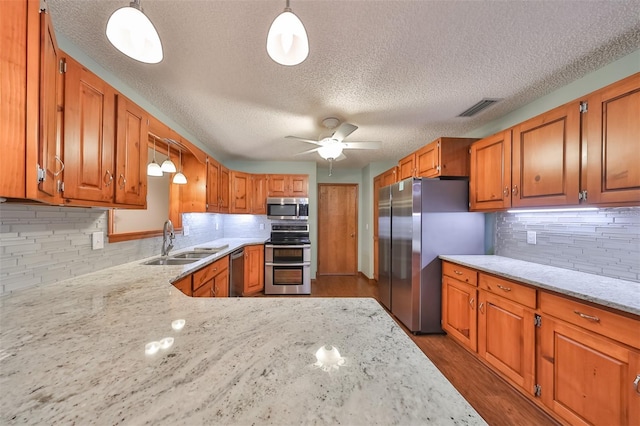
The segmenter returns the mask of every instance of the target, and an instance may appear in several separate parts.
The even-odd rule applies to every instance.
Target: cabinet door
[[[414,153],[413,153],[401,159],[398,163],[398,168],[399,180],[404,180],[404,179],[416,176],[416,157]]]
[[[397,167],[393,167],[384,173],[382,179],[382,186],[388,186],[396,182],[397,181],[396,177],[397,173]]]
[[[64,178],[64,199],[113,203],[116,172],[114,168],[115,118],[115,92],[109,85],[71,58],[67,58],[67,70],[65,79],[64,159],[65,163]]]
[[[631,417],[632,413],[637,415],[640,398],[634,387],[634,381],[640,372],[638,361],[640,357],[639,353],[610,339],[565,323],[550,317],[543,317],[540,332],[540,346],[538,358],[539,373],[538,378],[541,389],[541,400],[550,409],[572,424],[617,425],[629,425],[637,423],[638,417]]]
[[[500,210],[511,206],[511,129],[478,141],[471,145],[470,186],[470,210]]]
[[[251,246],[245,247],[244,288],[243,296],[256,293],[262,291],[264,287],[264,246],[260,245]]]
[[[477,291],[475,287],[450,278],[451,277],[444,276],[442,281],[443,285],[442,290],[442,328],[451,336],[473,351],[477,351],[477,336],[476,295]]]
[[[218,212],[220,205],[219,185],[220,183],[220,164],[212,158],[207,158],[207,178],[206,182],[207,188],[207,199],[206,208],[207,212]]]
[[[587,203],[620,205],[630,204],[637,205],[640,201],[640,119],[640,73],[637,73],[589,96],[588,101],[587,123],[585,127],[587,144],[587,187]]]
[[[222,213],[229,213],[230,209],[230,174],[229,169],[220,164],[219,188],[220,202],[219,201],[218,211]]]
[[[117,95],[117,126],[116,149],[116,165],[117,175],[116,180],[115,203],[124,204],[142,208],[146,206],[147,185],[146,162],[147,158],[148,114],[141,108],[122,95]]]
[[[478,354],[493,367],[504,375],[525,392],[533,394],[534,376],[535,333],[533,312],[523,306],[479,289],[478,324]]]
[[[171,183],[175,187],[179,187],[181,210],[182,213],[203,213],[207,212],[207,189],[208,169],[206,159],[202,162],[195,156],[187,151],[182,151],[181,165],[176,163],[179,171],[181,166],[183,171],[187,179],[187,184],[181,185]]]
[[[580,166],[580,107],[578,101],[554,109],[518,125],[513,129],[512,158],[511,206],[516,207],[578,205]]]
[[[289,192],[288,196],[295,197],[308,197],[308,175],[289,175]]]
[[[440,159],[440,142],[435,141],[428,144],[416,152],[416,167],[417,169],[416,176],[421,177],[434,177],[440,175],[439,157]]]
[[[58,47],[50,17],[49,12],[41,12],[40,17],[40,98],[38,148],[38,155],[37,164],[44,174],[37,180],[34,175],[27,174],[27,197],[53,203],[59,203],[61,199],[60,187],[63,167],[62,158],[62,134],[63,104],[63,99],[62,85],[64,80],[60,71],[62,55]],[[32,193],[32,182],[38,182],[37,193]]]
[[[251,213],[256,214],[266,214],[266,197],[267,199],[266,190],[266,175],[252,175],[251,178]]]
[[[175,287],[183,293],[188,296],[192,296],[192,279],[191,275],[184,277],[177,281],[173,283],[174,288]]]
[[[192,296],[195,297],[214,297],[214,278],[212,278],[202,284],[201,286],[194,290]]]
[[[229,272],[227,267],[217,272],[213,279],[212,294],[213,297],[229,297]]]
[[[285,197],[287,193],[287,180],[286,175],[268,175],[268,197]]]
[[[230,173],[231,185],[231,200],[230,213],[244,213],[246,214],[250,213],[250,201],[249,197],[251,192],[250,184],[251,178],[249,174],[241,172],[233,171]]]

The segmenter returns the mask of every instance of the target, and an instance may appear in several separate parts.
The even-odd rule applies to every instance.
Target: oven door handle
[[[271,248],[309,248],[312,246],[309,244],[304,244],[302,245],[298,244],[290,245],[274,245],[268,244],[264,247]]]
[[[267,262],[266,261],[265,266],[273,266],[277,267],[280,266],[284,267],[295,266],[310,266],[310,262],[296,263],[277,263]]]

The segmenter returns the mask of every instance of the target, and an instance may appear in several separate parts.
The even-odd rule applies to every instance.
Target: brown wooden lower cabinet
[[[244,283],[243,296],[254,294],[263,291],[264,287],[264,245],[253,245],[245,247],[244,252],[245,259],[244,266]]]
[[[449,336],[477,355],[483,363],[517,388],[523,394],[561,422],[574,425],[640,425],[640,320],[636,316],[609,309],[467,268],[448,262],[443,262],[442,326]],[[478,287],[450,276],[467,279],[474,284],[477,273]],[[477,346],[472,342],[477,335]],[[474,302],[473,294],[479,295]]]
[[[229,256],[225,256],[217,261],[194,272],[190,275],[179,280],[172,284],[186,295],[196,297],[229,297]]]

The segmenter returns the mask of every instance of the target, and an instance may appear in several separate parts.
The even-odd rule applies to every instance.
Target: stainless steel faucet
[[[168,256],[169,252],[173,247],[173,241],[175,237],[173,224],[172,224],[171,220],[166,220],[163,227],[163,241],[161,253],[162,256]]]

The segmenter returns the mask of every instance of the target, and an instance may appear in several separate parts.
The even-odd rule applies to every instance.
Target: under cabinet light
[[[595,207],[586,207],[584,208],[552,208],[530,209],[521,209],[523,210],[515,209],[507,210],[508,213],[532,213],[555,212],[569,212],[592,211],[596,211],[599,209]]]

